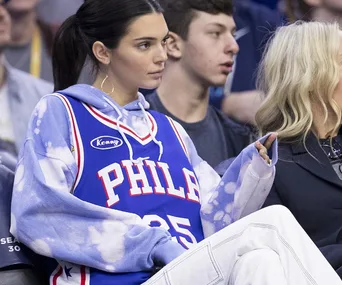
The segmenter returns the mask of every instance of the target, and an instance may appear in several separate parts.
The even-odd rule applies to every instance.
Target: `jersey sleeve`
[[[198,155],[196,149],[192,141],[184,129],[177,123],[175,123],[180,134],[186,146],[189,159],[194,169],[199,182],[201,201],[201,216],[203,229],[205,238],[243,217],[260,209],[265,201],[269,193],[273,183],[275,175],[275,165],[277,161],[277,140],[273,143],[272,148],[269,152],[273,162],[269,165],[261,158],[256,148],[254,143],[249,145],[236,157],[225,172],[222,178],[204,161]],[[262,143],[266,140],[268,136],[259,139]]]
[[[71,193],[74,184],[77,171],[77,165],[73,155],[70,140],[70,123],[65,108],[60,99],[55,96],[46,96],[39,102],[32,116],[26,140],[23,148],[20,153],[19,161],[15,176],[12,201],[11,232],[18,240],[26,245],[38,254],[76,264],[83,265],[109,272],[129,272],[149,270],[156,264],[166,264],[185,251],[182,246],[171,240],[171,236],[165,229],[147,226],[138,215],[102,207],[80,200]]]

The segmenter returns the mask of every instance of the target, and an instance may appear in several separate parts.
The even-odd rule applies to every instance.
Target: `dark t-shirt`
[[[248,127],[243,128],[237,123],[224,117],[218,110],[211,106],[208,107],[208,111],[206,117],[201,121],[194,123],[187,123],[178,119],[169,112],[163,105],[156,92],[155,92],[145,97],[150,104],[150,108],[166,115],[170,117],[182,125],[192,140],[200,157],[214,168],[226,159],[237,156],[241,151],[245,147],[250,143],[250,135]]]

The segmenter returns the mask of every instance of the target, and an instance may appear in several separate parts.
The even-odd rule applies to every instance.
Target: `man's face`
[[[39,2],[39,0],[10,0],[8,4],[7,3],[7,7],[10,13],[19,13],[31,11],[34,9],[35,9]],[[55,0],[57,1],[59,0]]]
[[[239,49],[238,45],[234,37],[235,29],[236,31],[235,23],[232,17],[222,13],[215,15],[198,11],[196,16],[189,26],[188,37],[184,42],[184,47],[182,57],[182,63],[185,68],[203,84],[209,86],[217,86],[224,85],[228,74],[232,71],[233,60]]]

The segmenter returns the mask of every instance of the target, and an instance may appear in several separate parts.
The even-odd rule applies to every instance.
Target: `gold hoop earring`
[[[108,75],[106,75],[106,76],[103,80],[101,84],[101,91],[107,94],[108,95],[113,93],[115,89],[113,85],[112,83],[112,88],[110,93],[105,92],[105,90],[103,88],[104,83],[105,83],[108,78]]]

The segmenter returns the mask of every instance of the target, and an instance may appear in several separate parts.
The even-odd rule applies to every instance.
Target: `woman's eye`
[[[138,48],[142,50],[146,50],[147,49],[150,47],[150,43],[146,42],[147,43],[143,43],[139,44]]]

